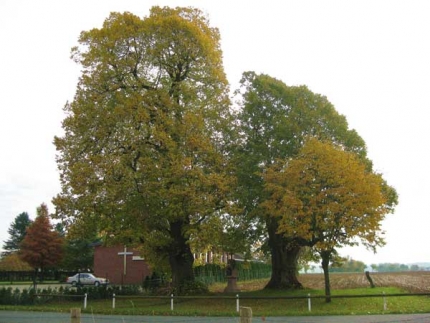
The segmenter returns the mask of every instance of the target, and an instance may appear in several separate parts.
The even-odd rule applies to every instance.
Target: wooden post
[[[71,311],[71,323],[81,323],[81,309],[79,308],[72,308]]]
[[[365,273],[366,277],[369,282],[371,286],[371,288],[375,288],[375,286],[371,277],[370,278],[370,274],[369,271],[365,271]]]
[[[252,309],[249,307],[240,307],[240,323],[251,323],[252,321]]]

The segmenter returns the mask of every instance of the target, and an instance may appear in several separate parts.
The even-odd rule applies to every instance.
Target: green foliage
[[[77,288],[64,287],[56,288],[38,288],[36,292],[33,288],[27,289],[28,288],[21,289],[17,288],[5,287],[0,288],[0,305],[38,305],[63,302],[81,302],[85,294],[87,294],[87,300],[95,300],[112,299],[113,295],[141,295],[142,289],[137,285],[130,285],[128,286],[104,286],[96,287],[88,286]]]
[[[228,95],[228,84],[223,70],[219,30],[210,26],[208,18],[199,10],[191,8],[152,7],[149,16],[142,19],[130,13],[112,13],[105,21],[102,28],[82,32],[77,46],[72,49],[72,57],[81,66],[82,72],[74,99],[65,105],[64,136],[55,138],[62,191],[53,201],[56,206],[56,216],[82,237],[86,228],[93,232],[101,232],[114,243],[140,245],[146,260],[159,269],[169,265],[175,287],[193,280],[193,259],[191,250],[217,247],[225,251],[251,253],[254,242],[271,246],[273,263],[282,268],[273,268],[274,276],[283,273],[296,274],[296,255],[302,245],[309,245],[309,239],[286,234],[285,223],[280,223],[276,208],[263,208],[271,193],[264,190],[263,174],[279,159],[289,160],[298,154],[308,136],[333,142],[352,153],[363,163],[366,170],[371,171],[372,163],[367,159],[365,143],[355,131],[349,129],[345,117],[339,114],[325,97],[311,92],[306,86],[290,87],[270,76],[244,72],[241,83],[237,124],[233,126]],[[384,193],[390,202],[396,199],[395,191],[383,183]],[[290,277],[282,277],[283,281],[295,281]],[[350,243],[337,240],[334,244]]]
[[[2,287],[1,289],[0,287],[0,304],[3,305],[30,305],[34,304],[34,290],[30,289],[30,290],[25,289],[21,291],[20,289],[16,288],[14,289],[10,287],[4,288],[6,287]]]
[[[329,271],[332,272],[364,272],[366,265],[364,262],[352,259],[353,258],[348,258],[335,265],[330,266]]]
[[[235,152],[236,175],[238,179],[238,200],[243,210],[243,221],[250,223],[249,227],[256,229],[255,235],[261,239],[266,239],[272,252],[273,272],[273,286],[279,288],[281,282],[285,282],[284,288],[293,288],[299,284],[294,274],[297,268],[291,270],[291,266],[298,266],[291,261],[284,261],[288,256],[284,250],[296,250],[300,242],[280,232],[278,218],[273,216],[272,211],[276,210],[276,204],[270,209],[261,207],[264,202],[268,203],[269,194],[264,189],[263,175],[278,159],[287,160],[296,156],[308,136],[313,136],[321,140],[326,140],[340,144],[347,150],[353,152],[371,169],[371,163],[366,157],[366,149],[364,141],[354,130],[350,130],[345,117],[339,114],[331,103],[323,96],[312,92],[305,86],[288,86],[281,81],[266,75],[253,72],[244,72],[241,82],[241,88],[237,91],[240,107],[238,114],[239,126],[238,132],[242,135],[240,143]],[[287,277],[281,277],[281,273],[289,273]],[[295,258],[295,254],[291,253],[291,258]]]
[[[224,153],[230,123],[228,84],[223,70],[218,29],[209,26],[209,21],[200,10],[189,8],[152,7],[149,16],[142,19],[130,13],[112,13],[105,21],[102,28],[81,32],[78,46],[72,49],[73,58],[83,69],[74,100],[65,106],[66,117],[63,123],[64,136],[55,138],[58,155],[57,161],[61,174],[62,191],[53,201],[57,208],[56,216],[72,226],[83,228],[96,228],[112,241],[129,245],[140,244],[146,260],[159,267],[170,264],[173,284],[192,279],[192,255],[189,243],[196,234],[202,235],[201,226],[211,218],[219,216],[218,210],[224,208],[232,179],[228,172],[228,155]]]
[[[381,264],[373,265],[372,264],[372,268],[379,272],[393,272],[406,271],[410,270],[409,266],[405,264],[395,263],[379,263]],[[414,266],[413,269],[411,267],[411,270],[417,270],[419,267],[417,269],[417,266]]]
[[[63,259],[61,263],[62,268],[65,268],[69,270],[74,270],[78,272],[87,270],[93,268],[94,258],[94,246],[90,245],[97,239],[79,239],[66,237],[64,247],[64,255]]]
[[[146,276],[143,285],[144,290],[151,293],[155,292],[160,287],[165,285],[166,281],[166,279],[165,274],[154,271],[151,276]]]
[[[198,295],[203,295],[208,293],[208,287],[204,282],[197,280],[193,280],[195,281],[185,281],[180,285],[179,289],[173,289],[172,292],[175,295],[185,296]]]
[[[2,252],[2,257],[4,257],[19,250],[20,249],[20,245],[26,234],[26,229],[31,225],[33,221],[29,217],[28,212],[23,212],[17,216],[11,224],[8,230],[10,237],[8,240],[4,241],[3,249],[6,251]]]

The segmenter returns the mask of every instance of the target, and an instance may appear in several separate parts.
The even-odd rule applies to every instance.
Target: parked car
[[[105,278],[96,277],[92,274],[88,273],[78,273],[75,275],[67,278],[66,282],[69,283],[73,286],[84,285],[93,285],[95,286],[106,285],[110,282]]]

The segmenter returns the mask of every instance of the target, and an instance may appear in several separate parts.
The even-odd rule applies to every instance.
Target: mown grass
[[[425,296],[385,297],[386,303],[385,310],[383,292],[386,295],[403,293],[408,294],[404,289],[397,287],[357,288],[349,289],[332,289],[333,298],[331,303],[325,303],[323,290],[307,288],[302,290],[290,291],[267,290],[261,289],[267,281],[240,282],[238,285],[241,290],[239,297],[239,305],[251,307],[254,316],[289,316],[312,315],[344,315],[377,314],[418,313],[430,313],[430,298]],[[172,312],[170,297],[161,298],[137,297],[116,297],[114,310],[112,306],[112,299],[106,300],[88,300],[87,309],[81,309],[85,313],[133,315],[181,315],[204,316],[237,316],[236,305],[236,294],[225,294],[221,292],[226,285],[220,284],[211,286],[209,294],[203,297],[174,298],[174,308]],[[58,301],[54,300],[47,304],[34,306],[1,306],[0,309],[43,311],[70,312],[70,308],[83,307],[83,300]],[[345,295],[376,295],[379,297],[362,297],[346,298]],[[311,311],[309,312],[307,295],[314,297],[321,297],[311,299]]]

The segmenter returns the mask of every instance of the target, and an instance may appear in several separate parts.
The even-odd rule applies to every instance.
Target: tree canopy
[[[260,227],[265,228],[272,261],[272,278],[266,287],[271,288],[300,288],[302,284],[296,279],[297,261],[301,247],[297,240],[278,233],[279,225],[277,217],[272,217],[262,205],[268,197],[264,190],[263,173],[279,159],[292,158],[297,155],[305,140],[309,136],[314,136],[322,140],[327,140],[343,145],[345,149],[354,153],[371,169],[371,162],[367,159],[365,143],[355,130],[349,129],[346,118],[338,113],[326,97],[314,93],[305,86],[287,86],[281,81],[267,75],[253,72],[245,72],[242,77],[240,90],[237,91],[240,109],[238,114],[239,126],[238,132],[242,135],[240,144],[237,149],[235,162],[237,166],[238,188],[238,200],[243,208],[245,214],[260,223]]]
[[[95,232],[102,233],[105,242],[139,246],[147,260],[153,265],[162,267],[168,265],[172,274],[173,285],[179,293],[183,283],[194,280],[192,247],[200,249],[218,247],[229,251],[251,240],[271,251],[272,277],[267,288],[291,288],[302,286],[297,279],[297,261],[302,247],[310,244],[306,237],[288,233],[277,209],[265,207],[272,193],[265,188],[265,178],[273,167],[279,167],[278,160],[294,161],[309,136],[333,143],[355,157],[367,172],[372,173],[372,162],[368,159],[364,141],[325,97],[314,93],[305,86],[287,86],[281,81],[267,75],[245,71],[237,91],[238,105],[233,109],[228,96],[229,89],[222,65],[219,30],[210,26],[208,18],[198,9],[184,8],[153,7],[148,17],[140,18],[130,13],[112,13],[105,21],[102,27],[82,32],[77,46],[72,49],[72,58],[83,68],[74,99],[65,105],[64,136],[54,138],[62,190],[52,201],[56,207],[55,217],[63,220],[68,231],[88,236]],[[386,200],[394,201],[397,194],[380,178]],[[329,240],[321,239],[314,243],[322,248]],[[333,245],[352,242],[346,239],[336,241]]]
[[[359,238],[366,245],[373,248],[383,243],[380,225],[386,214],[390,212],[393,201],[388,201],[384,193],[384,183],[380,174],[366,171],[366,166],[352,153],[344,151],[342,147],[311,138],[306,143],[295,158],[288,160],[280,160],[269,168],[264,176],[267,190],[271,196],[263,203],[270,214],[279,217],[279,231],[288,236],[293,236],[305,239],[322,250],[330,250],[339,246],[357,244],[355,238]]]
[[[352,272],[363,273],[367,267],[365,263],[361,261],[352,259],[351,257],[347,257],[342,259],[337,263],[331,265],[329,270],[331,271],[329,272],[345,272],[350,273]]]
[[[17,216],[11,224],[8,230],[10,237],[8,240],[4,241],[3,249],[6,250],[2,254],[2,256],[6,256],[18,251],[20,249],[20,245],[26,234],[26,229],[31,225],[32,221],[29,216],[27,212],[22,212]]]
[[[269,214],[279,219],[278,233],[300,241],[302,245],[308,245],[314,247],[321,255],[323,268],[326,274],[326,290],[329,296],[328,266],[330,258],[337,248],[347,245],[355,245],[359,241],[373,250],[377,247],[384,244],[381,222],[398,201],[389,199],[396,192],[391,188],[387,188],[380,174],[375,173],[367,170],[367,166],[353,153],[344,150],[342,146],[327,142],[322,142],[314,138],[309,138],[294,158],[279,160],[266,170],[264,177],[266,190],[269,194],[269,198],[263,203]],[[386,194],[387,190],[395,192],[391,194]]]
[[[194,280],[192,268],[193,258],[189,244],[192,235],[198,232],[201,224],[210,221],[212,216],[226,205],[225,200],[231,178],[227,174],[228,162],[224,153],[229,119],[228,86],[223,69],[218,30],[209,26],[209,21],[198,9],[152,7],[149,16],[142,19],[129,13],[112,13],[105,21],[102,28],[82,32],[78,46],[72,50],[73,57],[83,68],[74,100],[65,106],[66,118],[63,122],[64,136],[54,138],[58,153],[57,161],[61,174],[62,191],[54,200],[57,209],[56,216],[73,225],[97,227],[108,240],[130,244],[142,243],[146,258],[154,263],[164,261],[171,266],[174,286],[179,287],[183,281]]]
[[[61,267],[69,270],[82,271],[92,270],[94,263],[94,244],[97,240],[96,236],[91,240],[80,238],[66,237],[64,243],[64,255],[61,263]]]
[[[48,209],[46,204],[41,204],[41,206],[37,208],[37,216],[33,223],[28,227],[26,236],[22,242],[20,252],[19,251],[20,258],[26,262],[36,270],[40,269],[42,273],[44,269],[55,266],[61,262],[63,251],[63,240],[59,234],[50,223]]]
[[[20,258],[17,252],[16,252],[5,256],[0,259],[0,271],[29,271],[33,269],[31,266]]]

